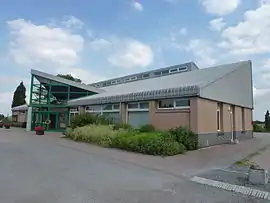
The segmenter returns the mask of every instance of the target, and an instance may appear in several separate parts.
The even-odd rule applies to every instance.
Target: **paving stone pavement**
[[[37,136],[32,133],[28,133],[21,130],[22,129],[9,129],[11,130],[0,129],[0,202],[7,203],[75,203],[79,202],[116,203],[122,202],[161,203],[168,202],[173,203],[179,202],[188,203],[205,202],[210,203],[235,202],[247,202],[252,203],[263,202],[264,200],[211,187],[194,183],[187,178],[188,170],[197,171],[201,171],[195,168],[204,164],[200,159],[200,154],[209,154],[209,158],[204,160],[211,167],[225,164],[218,161],[214,161],[217,157],[210,154],[215,150],[216,152],[218,148],[210,148],[211,153],[204,150],[189,153],[183,156],[164,158],[140,155],[114,150],[101,148],[81,143],[72,142],[58,137],[53,133],[46,136]],[[226,163],[230,161],[223,154],[222,158]],[[236,145],[232,146],[228,145],[227,147],[235,149]],[[220,151],[225,150],[224,146],[220,146]],[[241,144],[238,149],[244,148]],[[249,147],[251,143],[246,142]],[[238,155],[243,155],[240,151]],[[198,161],[200,163],[192,163]],[[181,166],[186,164],[189,166]]]

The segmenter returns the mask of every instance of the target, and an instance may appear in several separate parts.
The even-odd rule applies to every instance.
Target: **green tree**
[[[26,104],[26,89],[22,81],[16,89],[13,96],[13,99],[11,107],[13,108],[14,107]]]
[[[64,74],[58,74],[57,76],[65,79],[80,83],[82,82],[81,79],[73,77],[71,74],[62,75]]]
[[[270,130],[270,117],[269,110],[267,110],[265,116],[265,120],[264,125],[265,123],[265,129]]]

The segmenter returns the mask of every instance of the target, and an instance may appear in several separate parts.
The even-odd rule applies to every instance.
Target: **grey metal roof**
[[[28,109],[28,105],[26,104],[20,106],[14,107],[10,110],[15,111],[19,111],[22,110],[20,111],[27,110]]]
[[[124,84],[115,85],[106,87],[99,89],[105,90],[105,92],[98,94],[81,98],[68,101],[69,106],[80,105],[85,105],[99,103],[124,102],[124,101],[139,100],[160,98],[164,97],[187,96],[192,96],[199,95],[202,88],[215,81],[236,70],[236,69],[240,63],[233,63],[235,64],[224,65],[216,67],[195,70],[188,72],[184,72],[184,73],[165,76],[164,77],[152,78],[145,80],[136,81]]]
[[[79,88],[93,92],[100,93],[104,92],[104,90],[91,86],[72,81],[56,76],[46,73],[36,70],[32,69],[31,72],[31,74],[39,77],[55,81],[60,83],[69,85],[75,87]]]

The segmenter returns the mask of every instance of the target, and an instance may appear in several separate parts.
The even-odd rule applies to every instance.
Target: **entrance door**
[[[55,113],[50,113],[49,119],[50,119],[49,129],[56,129],[57,127],[57,114]]]

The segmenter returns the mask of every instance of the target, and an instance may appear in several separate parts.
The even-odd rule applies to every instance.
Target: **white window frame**
[[[131,102],[127,104],[127,111],[149,111],[149,102]],[[130,104],[137,104],[138,108],[129,108],[128,104],[129,105]],[[144,103],[148,103],[148,108],[141,108],[141,104]]]
[[[158,109],[163,110],[167,110],[182,109],[190,109],[190,105],[188,106],[176,106],[176,101],[179,100],[191,100],[189,99],[173,99],[173,107],[169,107],[167,108],[161,107],[159,106],[159,102],[163,100],[159,100],[158,99],[157,104]],[[162,99],[165,100],[167,99]]]
[[[79,107],[75,107],[77,108],[70,108],[70,113],[74,113],[79,112]]]
[[[92,113],[101,113],[101,115],[104,113],[116,112],[120,112],[121,104],[119,103],[115,103],[113,104],[106,104],[108,105],[112,105],[112,109],[110,110],[104,110],[103,107],[105,105],[100,105],[100,110],[86,110],[87,107],[85,107],[85,112]],[[118,105],[119,107],[120,108],[115,108],[115,105]]]
[[[172,74],[174,73],[186,71],[188,69],[187,66],[185,66],[183,67],[173,68],[169,69],[169,73]]]

